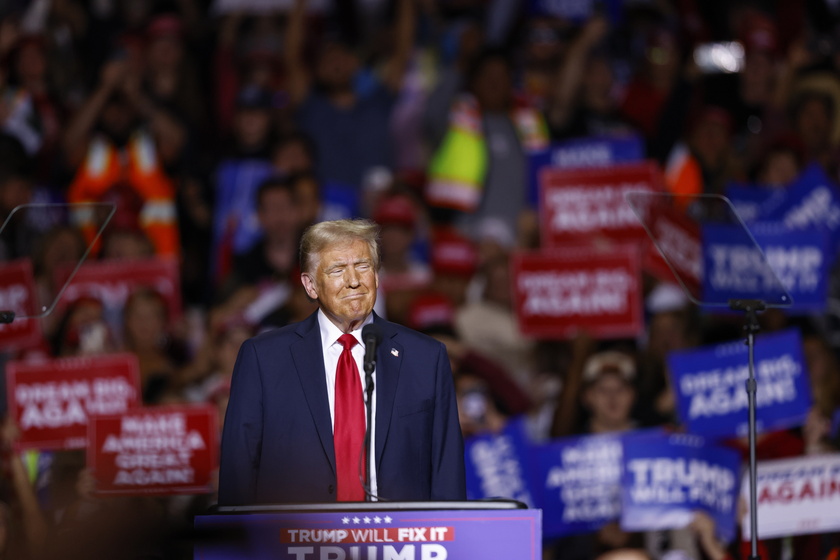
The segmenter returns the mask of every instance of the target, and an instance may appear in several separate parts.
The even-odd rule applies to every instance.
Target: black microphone
[[[365,353],[363,362],[365,374],[366,414],[367,421],[363,448],[360,453],[360,463],[364,460],[364,477],[361,476],[362,469],[360,464],[360,478],[368,501],[381,498],[371,492],[372,485],[370,468],[371,458],[371,439],[373,418],[372,417],[372,402],[374,387],[373,373],[376,366],[376,350],[382,339],[382,335],[380,327],[374,323],[369,323],[362,329],[362,337],[365,347]]]
[[[374,323],[369,323],[362,329],[362,339],[365,346],[364,362],[364,369],[366,374],[372,374],[376,364],[376,350],[382,339],[381,329]]]

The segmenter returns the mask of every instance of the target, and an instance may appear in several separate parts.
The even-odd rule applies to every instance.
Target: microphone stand
[[[748,347],[748,366],[749,376],[746,382],[746,390],[748,395],[749,433],[748,443],[749,451],[749,474],[751,551],[750,560],[760,560],[757,547],[757,478],[756,455],[756,394],[757,384],[755,376],[754,351],[755,341],[755,335],[760,329],[757,312],[765,310],[766,305],[763,301],[755,299],[734,299],[729,301],[729,308],[736,311],[743,311],[745,315],[744,331],[746,332],[746,343]]]
[[[364,443],[365,467],[365,487],[366,501],[372,501],[371,483],[372,483],[370,463],[371,455],[371,438],[373,422],[372,415],[372,402],[374,387],[373,371],[375,370],[376,363],[375,359],[364,363],[365,376],[366,410],[366,416],[367,420]]]

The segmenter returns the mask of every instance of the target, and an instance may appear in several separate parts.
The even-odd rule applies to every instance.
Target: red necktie
[[[364,477],[366,465],[359,469],[360,455],[363,451],[366,423],[362,387],[359,372],[351,350],[357,343],[357,339],[351,334],[343,334],[338,340],[344,347],[337,364],[335,387],[334,433],[334,445],[336,460],[337,484],[337,501],[365,501],[365,493],[360,480],[360,476]]]

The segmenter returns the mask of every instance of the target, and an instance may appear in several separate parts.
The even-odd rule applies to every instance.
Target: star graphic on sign
[[[360,519],[359,517],[355,517],[352,519],[354,524],[358,524],[360,523]]]
[[[343,517],[342,519],[342,523],[346,525],[347,523],[348,525],[350,521],[349,517]]]
[[[382,520],[383,519],[378,516],[373,517],[374,523],[378,524],[381,523]]]
[[[386,524],[387,523],[391,523],[392,519],[390,516],[385,516],[384,520]]]
[[[371,520],[371,518],[367,516],[366,515],[363,519],[363,520],[365,524],[369,524]]]

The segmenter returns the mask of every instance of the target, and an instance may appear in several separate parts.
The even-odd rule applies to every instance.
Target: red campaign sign
[[[25,349],[38,346],[43,339],[40,321],[36,319],[20,319],[24,316],[32,316],[36,314],[37,299],[33,275],[31,259],[23,259],[0,265],[0,310],[7,311],[14,311],[17,316],[12,323],[0,325],[0,351]]]
[[[702,299],[703,271],[703,251],[700,225],[678,209],[668,206],[659,205],[648,210],[647,223],[652,240],[648,243],[643,256],[643,267],[658,279],[673,282],[678,278],[691,295],[698,300]]]
[[[179,267],[177,260],[165,258],[92,262],[82,264],[59,301],[59,306],[62,310],[71,302],[85,295],[100,300],[108,311],[119,315],[130,295],[139,287],[149,287],[158,292],[167,303],[170,320],[179,318],[182,312],[181,301]],[[57,272],[57,285],[62,284],[70,275],[72,268],[66,268]]]
[[[662,183],[660,171],[655,162],[647,161],[639,163],[619,165],[601,168],[571,169],[545,168],[540,173],[540,222],[543,247],[556,247],[571,243],[590,243],[600,236],[623,242],[641,241],[647,238],[644,229],[624,197],[626,192],[660,192]]]
[[[139,368],[137,357],[131,354],[115,354],[102,356],[64,358],[34,362],[12,361],[7,365],[7,390],[10,412],[21,432],[17,445],[22,449],[76,449],[86,447],[88,417],[97,414],[110,414],[122,412],[140,405]]]
[[[140,408],[121,414],[91,417],[88,434],[91,443],[87,451],[87,464],[92,470],[96,483],[96,493],[100,495],[160,495],[205,493],[211,491],[218,463],[218,446],[219,434],[217,409],[210,405],[182,405]]]
[[[567,338],[582,330],[597,338],[635,337],[643,328],[642,309],[642,291],[638,248],[628,245],[615,245],[607,249],[595,251],[588,247],[572,246],[557,250],[515,254],[512,262],[515,306],[519,326],[522,334],[546,338]]]

